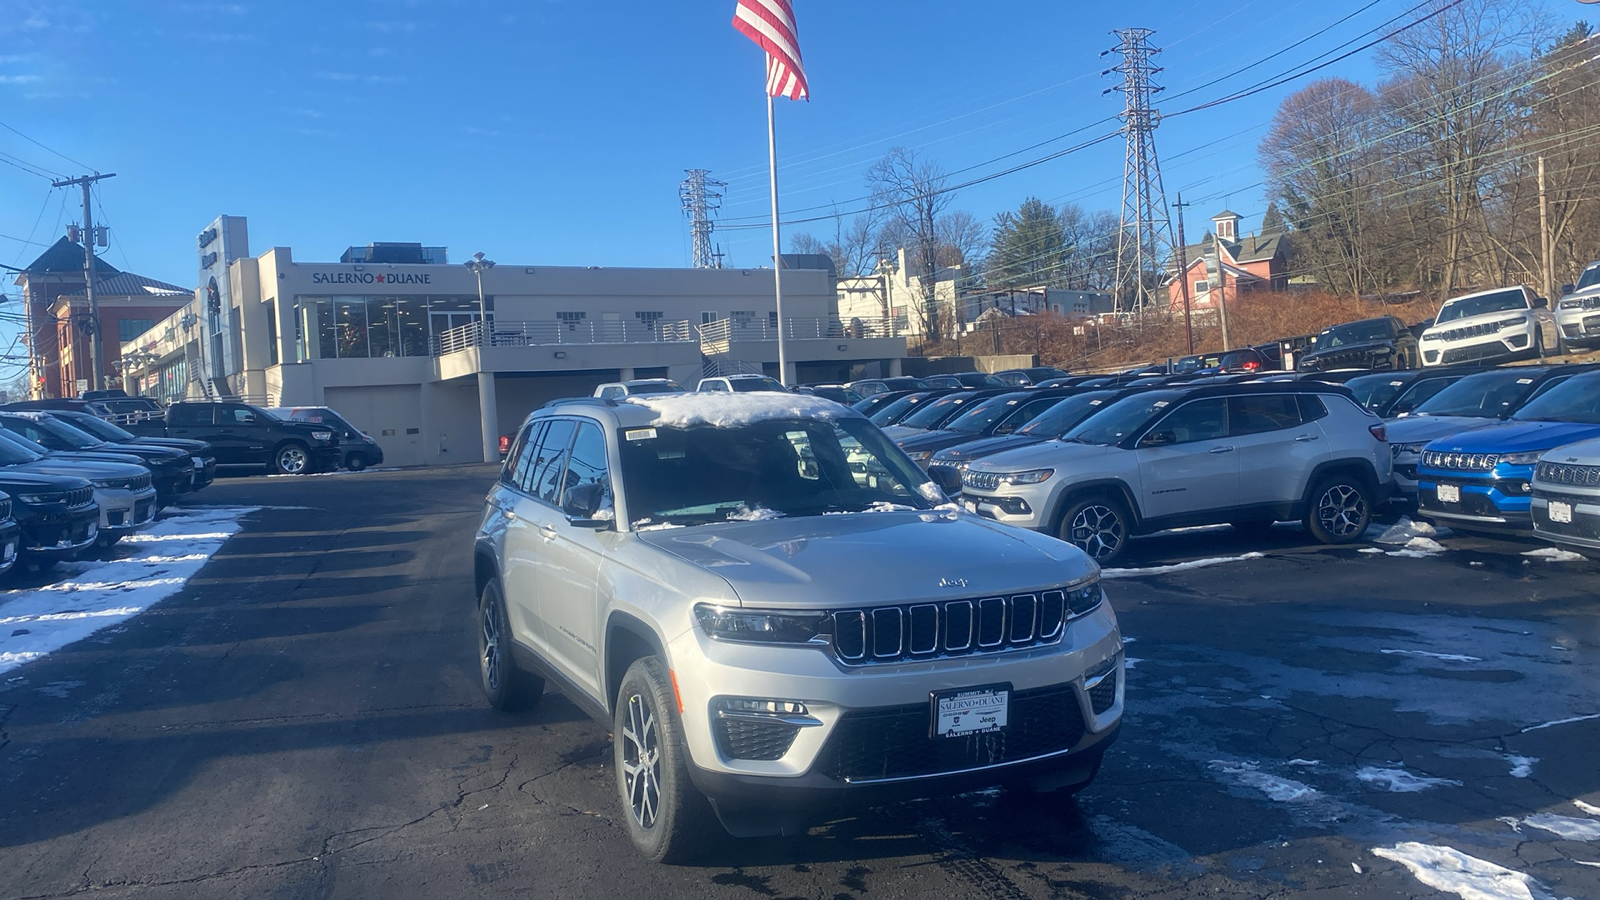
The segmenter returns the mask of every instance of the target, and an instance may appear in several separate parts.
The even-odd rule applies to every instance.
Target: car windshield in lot
[[[1420,416],[1496,417],[1516,408],[1533,389],[1541,373],[1532,373],[1512,368],[1481,373],[1466,377],[1443,389],[1417,408],[1414,414]]]
[[[877,429],[864,419],[852,417],[832,421],[775,419],[734,426],[627,428],[620,431],[620,472],[632,526],[639,528],[867,511],[897,506],[928,510],[933,504],[922,492],[927,476],[899,452]]]
[[[1527,298],[1519,288],[1448,302],[1440,311],[1435,321],[1435,325],[1443,324],[1449,321],[1502,311],[1519,310],[1528,310]]]
[[[67,416],[67,421],[74,427],[102,440],[110,442],[121,442],[134,440],[138,437],[111,423],[93,416],[88,415],[78,416]]]
[[[1366,408],[1375,410],[1383,408],[1402,392],[1409,382],[1390,373],[1383,373],[1356,377],[1344,383],[1355,395],[1356,401]]]
[[[1327,329],[1319,336],[1317,344],[1319,349],[1323,349],[1382,340],[1392,337],[1390,328],[1386,320],[1379,319],[1350,323]]]
[[[1593,372],[1568,378],[1533,400],[1514,414],[1511,418],[1520,421],[1550,421],[1589,424],[1600,424],[1600,372]]]
[[[869,418],[875,424],[881,427],[891,424],[908,409],[926,399],[928,395],[924,393],[908,395],[895,400],[873,412]]]
[[[1181,391],[1153,391],[1121,399],[1062,436],[1062,441],[1110,446],[1119,443],[1184,396]]]
[[[627,384],[627,392],[631,395],[637,395],[663,393],[677,393],[685,391],[682,387],[674,382],[665,381],[657,382],[639,382]]]
[[[955,393],[931,401],[895,424],[916,428],[926,429],[934,426],[945,418],[954,414],[955,409],[973,401],[972,393]]]
[[[752,392],[763,391],[786,392],[786,388],[778,381],[769,377],[745,378],[729,379],[729,386],[733,392]],[[648,391],[635,391],[635,393],[648,393]]]
[[[944,426],[947,430],[969,434],[978,434],[1014,412],[1027,401],[1027,396],[1003,395],[978,402]]]
[[[1585,269],[1574,288],[1574,291],[1582,290],[1600,283],[1600,265],[1593,265]]]
[[[0,467],[36,461],[45,457],[49,451],[24,437],[8,430],[0,429]]]
[[[105,442],[100,439],[81,430],[58,420],[41,416],[30,420],[39,430],[52,436],[66,445],[75,449],[84,449],[96,446]]]
[[[1112,391],[1096,391],[1065,398],[1017,429],[1017,434],[1051,438],[1062,435],[1105,406],[1108,400],[1117,394]]]

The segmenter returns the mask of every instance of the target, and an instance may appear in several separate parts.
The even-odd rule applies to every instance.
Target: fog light
[[[796,701],[733,697],[719,699],[717,705],[719,710],[728,712],[778,716],[791,715],[808,715],[808,710],[803,703]]]

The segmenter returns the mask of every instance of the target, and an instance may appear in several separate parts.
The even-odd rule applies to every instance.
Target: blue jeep
[[[1461,530],[1531,533],[1531,481],[1536,463],[1547,450],[1600,436],[1600,371],[1573,376],[1525,405],[1503,423],[1434,440],[1424,447],[1417,476],[1420,513]]]

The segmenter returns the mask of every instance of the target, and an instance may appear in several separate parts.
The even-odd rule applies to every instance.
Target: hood
[[[176,438],[154,438],[136,437],[138,439],[126,442],[134,445],[176,449],[192,455],[211,455],[212,451],[211,445],[204,441]]]
[[[136,456],[148,462],[158,463],[169,463],[180,460],[188,464],[188,453],[172,448],[129,443],[113,443],[107,442],[90,449],[95,452],[121,453]]]
[[[87,451],[50,451],[46,456],[46,460],[51,462],[62,461],[75,461],[79,460],[98,463],[114,463],[139,466],[145,468],[141,459],[137,455],[122,453]]]
[[[1058,468],[1076,463],[1084,463],[1107,455],[1125,452],[1120,447],[1066,442],[1055,440],[1011,450],[971,462],[970,471],[1020,471],[1038,468]]]
[[[899,442],[899,446],[906,452],[934,452],[950,447],[966,443],[980,438],[973,434],[951,431],[939,430],[918,433]]]
[[[894,425],[882,429],[884,435],[892,441],[898,442],[907,438],[925,434],[925,429],[916,428],[900,425]]]
[[[1513,309],[1448,320],[1444,323],[1434,325],[1425,330],[1424,336],[1435,336],[1459,330],[1491,325],[1499,321],[1519,316],[1528,316],[1534,312],[1530,309]]]
[[[1554,422],[1519,422],[1511,421],[1431,442],[1428,449],[1451,452],[1506,454],[1524,452],[1541,451],[1591,438],[1600,437],[1600,425]]]
[[[1467,431],[1495,426],[1503,421],[1497,418],[1446,416],[1413,416],[1400,419],[1389,420],[1384,423],[1390,445],[1423,443]]]
[[[1082,579],[1099,570],[1078,548],[1055,539],[948,510],[871,512],[715,524],[638,533],[639,539],[729,582],[743,605],[795,609],[843,608],[971,598],[1055,587]]]
[[[0,489],[14,496],[19,492],[24,493],[37,490],[66,491],[88,486],[92,487],[88,480],[80,476],[57,475],[34,471],[16,466],[0,467]],[[34,465],[30,463],[22,466]]]
[[[964,462],[1009,450],[1041,443],[1049,439],[1033,435],[1011,434],[978,439],[959,444],[941,451],[937,457],[937,461]]]
[[[73,460],[48,458],[23,464],[12,469],[51,475],[78,476],[92,481],[114,479],[131,479],[150,474],[145,466],[111,462]]]

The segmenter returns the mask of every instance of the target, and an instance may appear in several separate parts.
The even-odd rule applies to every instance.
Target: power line
[[[81,168],[93,171],[93,167],[73,159],[40,142],[6,123],[0,121],[0,126],[6,129],[56,156]]]

